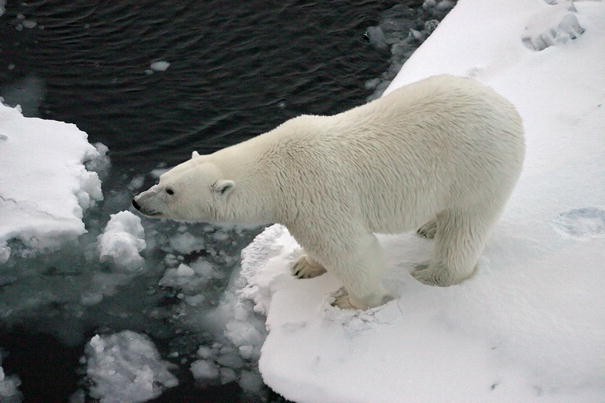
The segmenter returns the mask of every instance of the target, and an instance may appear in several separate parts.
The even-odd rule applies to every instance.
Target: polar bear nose
[[[140,209],[141,209],[139,204],[138,203],[134,198],[132,201],[132,203],[133,207],[138,210],[140,211]]]

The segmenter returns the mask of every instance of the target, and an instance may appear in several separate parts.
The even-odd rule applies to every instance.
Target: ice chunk
[[[112,215],[103,233],[98,238],[98,248],[101,261],[110,261],[117,267],[129,270],[140,268],[143,263],[143,259],[139,253],[145,248],[144,231],[139,217],[128,211],[123,211]]]
[[[152,71],[161,72],[165,71],[170,67],[170,63],[166,61],[157,61],[150,64],[150,68]]]
[[[197,237],[187,232],[183,232],[171,237],[169,242],[170,246],[173,250],[182,254],[188,254],[194,251],[201,250],[204,246],[203,239]]]
[[[37,26],[37,22],[34,20],[26,19],[22,21],[23,28],[24,27],[28,29],[31,29]]]
[[[208,262],[200,258],[189,266],[183,263],[179,264],[178,268],[171,268],[166,270],[163,277],[159,280],[159,285],[165,287],[171,287],[182,291],[190,297],[185,300],[192,305],[199,305],[203,300],[203,292],[208,283],[214,279],[221,278],[222,274],[216,270],[214,266]]]
[[[212,362],[207,360],[202,359],[193,362],[190,367],[193,377],[197,380],[204,380],[202,381],[212,380],[218,378],[219,374],[219,370],[217,366]]]
[[[0,244],[5,244],[11,240],[17,239],[29,249],[37,250],[59,246],[67,240],[74,239],[86,231],[82,220],[84,210],[102,198],[101,184],[97,173],[88,171],[84,166],[84,162],[95,158],[100,153],[87,142],[87,135],[72,124],[34,118],[25,118],[18,109],[0,105],[0,132],[7,138],[0,142]]]
[[[172,364],[162,360],[153,343],[147,336],[130,331],[125,331],[107,336],[95,335],[86,346],[86,373],[92,383],[89,394],[102,402],[142,402],[159,396],[165,388],[170,388],[178,385],[178,379],[168,371]]]
[[[11,249],[4,242],[0,242],[0,264],[5,263],[10,257],[11,253]]]
[[[0,366],[0,402],[5,403],[17,403],[22,401],[22,395],[18,388],[21,383],[20,379],[15,375],[7,376],[4,371],[4,369]],[[0,351],[0,364],[2,363],[2,356]]]
[[[404,4],[398,4],[387,10],[382,14],[378,25],[367,28],[366,35],[369,42],[378,49],[389,49],[391,53],[391,64],[386,72],[382,74],[380,78],[369,80],[365,83],[366,88],[375,90],[369,98],[371,100],[379,97],[399,71],[403,63],[411,55],[421,42],[425,40],[437,26],[440,19],[444,17],[454,5],[452,1],[425,0],[422,7],[412,8]]]

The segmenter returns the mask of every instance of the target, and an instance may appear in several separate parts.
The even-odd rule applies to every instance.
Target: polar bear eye
[[[166,188],[165,190],[168,195],[172,195],[174,194],[174,190],[171,188]]]

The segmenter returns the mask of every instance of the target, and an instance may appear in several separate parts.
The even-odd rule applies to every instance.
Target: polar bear
[[[300,116],[287,121],[271,131],[208,155],[193,153],[192,158],[162,175],[158,184],[133,198],[133,206],[147,216],[188,221],[221,222],[248,224],[282,223],[307,253],[291,269],[300,278],[313,277],[329,271],[342,281],[344,290],[334,303],[339,307],[363,309],[380,305],[390,298],[381,281],[385,266],[382,249],[374,233],[398,233],[420,228],[420,233],[434,238],[434,250],[429,264],[411,273],[417,280],[430,285],[447,286],[459,283],[473,274],[490,230],[503,208],[520,174],[524,157],[524,140],[521,119],[513,105],[490,88],[471,79],[444,75],[431,77],[396,90],[372,102],[332,116]]]

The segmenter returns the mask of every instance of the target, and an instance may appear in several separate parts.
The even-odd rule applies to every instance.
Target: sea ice
[[[173,365],[162,360],[153,343],[147,336],[130,331],[122,331],[122,332],[106,336],[94,335],[86,346],[86,373],[92,384],[89,391],[90,395],[103,403],[136,402],[143,402],[159,396],[164,389],[178,385],[178,379],[168,371]]]
[[[19,248],[25,247],[25,252],[58,247],[66,241],[75,239],[86,231],[82,219],[84,210],[90,207],[97,201],[102,200],[101,183],[97,174],[86,169],[85,163],[100,158],[99,151],[87,142],[87,135],[74,125],[50,120],[23,117],[19,109],[0,105],[0,132],[5,138],[0,144],[0,244],[4,261],[11,252],[15,241],[19,241]]]
[[[139,217],[128,211],[123,211],[112,215],[103,232],[98,238],[98,245],[100,260],[112,262],[117,267],[127,270],[135,270],[141,267],[143,263],[143,257],[139,254],[145,247],[144,231]]]
[[[446,73],[474,77],[496,89],[516,105],[525,123],[527,152],[524,169],[515,191],[480,260],[478,274],[459,285],[443,288],[421,285],[409,275],[416,265],[429,259],[433,242],[413,234],[379,235],[390,269],[384,284],[398,297],[382,306],[365,311],[343,311],[330,306],[331,297],[342,285],[331,273],[307,280],[293,279],[288,270],[300,254],[300,248],[285,228],[277,224],[265,230],[243,253],[241,297],[252,299],[256,311],[266,314],[268,334],[260,352],[259,368],[266,383],[285,398],[299,402],[334,401],[360,402],[389,401],[507,402],[511,401],[586,402],[605,400],[605,301],[601,296],[605,285],[605,248],[603,202],[605,195],[605,149],[602,132],[605,122],[603,111],[605,14],[605,2],[575,2],[573,14],[585,32],[577,40],[539,52],[529,51],[523,42],[528,21],[545,20],[544,27],[560,25],[562,13],[552,13],[552,6],[540,1],[512,0],[462,0],[401,69],[386,92],[431,75]]]
[[[439,24],[439,20],[443,18],[453,6],[453,2],[445,0],[438,1],[434,0],[425,0],[421,8],[413,9],[404,4],[398,4],[384,12],[377,26],[369,27],[366,32],[366,37],[372,45],[379,49],[389,49],[391,54],[390,67],[378,78],[368,80],[364,85],[369,89],[374,89],[374,93],[368,98],[371,100],[379,97],[399,71],[403,63],[413,52],[417,48],[418,44],[423,42]]]

